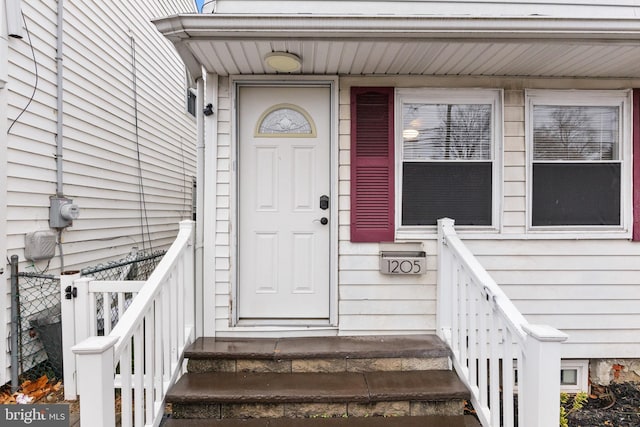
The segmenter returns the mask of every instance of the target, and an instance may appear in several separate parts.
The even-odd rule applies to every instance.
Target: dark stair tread
[[[188,373],[182,376],[167,395],[167,403],[286,403],[303,402],[308,403],[341,402],[365,402],[411,400],[444,400],[452,398],[465,399],[469,398],[469,392],[453,371],[394,371],[392,372],[370,372],[358,373],[350,372],[328,373],[225,373],[212,372],[204,373]]]
[[[226,339],[206,337],[197,339],[185,352],[185,357],[195,359],[236,359],[240,358],[277,360],[288,359],[337,358],[378,358],[411,357],[448,357],[450,352],[447,346],[435,335],[424,334],[424,335],[362,336],[340,336],[289,338],[262,338]]]
[[[189,419],[167,419],[160,427],[289,427],[388,427],[392,426],[405,427],[482,427],[474,416],[405,416],[403,417],[360,417],[338,418],[289,418],[267,419],[225,419],[219,420],[207,419],[203,420]]]

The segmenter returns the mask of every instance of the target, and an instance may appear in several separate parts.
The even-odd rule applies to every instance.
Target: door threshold
[[[338,326],[331,326],[327,325],[323,326],[255,326],[238,325],[228,329],[216,331],[215,336],[218,338],[229,338],[233,339],[244,338],[261,338],[310,337],[337,336],[339,332]]]
[[[302,318],[298,319],[276,318],[265,319],[259,318],[243,318],[238,320],[236,327],[254,327],[258,326],[273,327],[282,327],[280,326],[298,328],[331,327],[329,319],[310,319]]]

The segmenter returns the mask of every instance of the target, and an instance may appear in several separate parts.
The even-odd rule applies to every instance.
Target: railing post
[[[183,271],[184,277],[181,278],[183,284],[184,294],[184,298],[185,333],[190,332],[189,340],[193,341],[195,337],[195,327],[196,323],[195,318],[196,313],[195,300],[195,270],[194,266],[195,256],[195,249],[194,245],[195,239],[195,222],[186,220],[180,222],[180,230],[189,230],[190,236],[189,242],[184,252],[184,266]]]
[[[96,427],[115,427],[114,367],[114,346],[119,338],[108,336],[93,336],[74,346],[72,350],[77,357],[78,381],[78,390],[81,398],[80,415],[80,425]]]
[[[449,257],[447,253],[445,231],[446,228],[452,228],[454,225],[454,219],[442,218],[437,221],[437,229],[438,233],[437,238],[437,255],[438,259],[437,264],[437,335],[447,343],[451,343],[452,315],[452,287],[451,272],[449,268]]]
[[[80,273],[74,274],[61,274],[60,279],[61,305],[62,339],[63,361],[63,370],[64,396],[65,400],[77,400],[76,367],[75,356],[70,348],[77,343],[76,337],[75,298],[78,289],[74,290],[74,281],[80,278]]]
[[[525,404],[520,406],[524,413],[519,414],[518,418],[522,427],[545,427],[558,425],[560,410],[560,381],[561,359],[561,343],[567,340],[568,336],[555,328],[545,325],[522,325],[527,337],[522,365],[523,371],[519,376],[520,399],[524,399]]]

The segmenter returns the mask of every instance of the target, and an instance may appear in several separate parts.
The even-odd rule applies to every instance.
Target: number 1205
[[[388,274],[420,274],[424,273],[424,259],[384,259],[382,265],[382,272]]]

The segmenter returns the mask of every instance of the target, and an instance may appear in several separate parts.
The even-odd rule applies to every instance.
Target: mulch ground
[[[622,383],[620,384],[611,384],[610,386],[596,390],[589,398],[583,408],[577,411],[570,413],[568,417],[569,427],[599,427],[603,426],[616,427],[640,427],[640,385],[632,383]],[[565,409],[569,410],[569,406]]]

